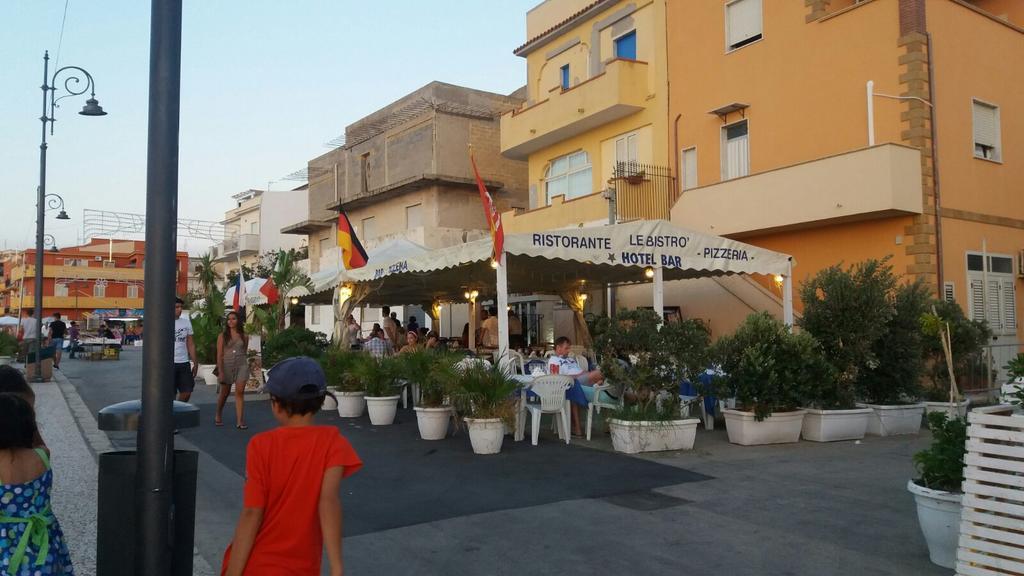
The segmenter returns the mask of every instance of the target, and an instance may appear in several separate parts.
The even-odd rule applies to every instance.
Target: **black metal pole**
[[[174,304],[176,281],[176,229],[177,209],[182,1],[178,0],[153,0],[151,7],[151,38],[147,173],[145,285],[146,345],[143,350],[141,426],[138,433],[137,516],[139,523],[136,560],[136,574],[158,576],[171,574],[172,539],[173,391]]]
[[[43,291],[43,266],[45,213],[44,200],[45,195],[47,147],[46,136],[47,123],[49,119],[47,111],[47,96],[50,89],[48,75],[48,50],[44,54],[44,81],[41,87],[43,94],[41,142],[40,147],[40,171],[39,184],[37,188],[37,220],[35,266],[34,277],[34,312],[36,323],[36,341],[34,346],[35,362],[35,381],[42,381],[41,360],[42,325]]]

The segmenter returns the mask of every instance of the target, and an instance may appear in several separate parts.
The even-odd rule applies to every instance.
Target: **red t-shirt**
[[[306,427],[281,427],[255,435],[247,448],[246,481],[244,491],[244,507],[263,509],[263,519],[244,573],[253,576],[271,575],[320,576],[323,544],[318,508],[323,475],[328,468],[343,466],[343,477],[348,477],[362,467],[362,462],[348,441],[334,426],[310,426]],[[226,571],[231,550],[229,546],[224,559],[222,574]]]

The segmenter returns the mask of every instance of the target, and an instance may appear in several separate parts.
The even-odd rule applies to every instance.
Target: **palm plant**
[[[400,377],[397,363],[393,357],[385,357],[378,359],[366,354],[361,354],[359,359],[353,368],[353,372],[362,384],[367,397],[378,398],[388,397],[397,395],[399,391],[398,381]]]
[[[420,406],[432,408],[442,407],[451,387],[451,383],[457,379],[455,367],[456,356],[450,353],[438,353],[428,350],[423,349],[398,355],[394,360],[399,377],[420,387]]]
[[[200,284],[202,293],[205,297],[209,297],[212,290],[216,288],[218,277],[211,253],[201,255],[199,263],[196,269],[196,274]]]
[[[224,294],[214,284],[198,310],[198,315],[192,319],[195,346],[198,362],[202,364],[216,364],[216,346],[217,338],[223,328],[221,323],[225,313]]]
[[[296,251],[292,249],[287,251],[282,250],[278,251],[277,260],[271,278],[281,297],[278,303],[276,317],[278,328],[283,328],[286,314],[287,299],[285,296],[293,289],[299,287],[311,288],[312,284],[309,278],[297,265],[298,260]]]
[[[486,419],[499,418],[508,426],[514,426],[517,404],[514,394],[519,383],[497,365],[488,367],[478,364],[474,364],[461,371],[451,392],[452,399],[459,413],[477,419]]]

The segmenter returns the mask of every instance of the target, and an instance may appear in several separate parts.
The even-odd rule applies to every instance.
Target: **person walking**
[[[188,402],[195,385],[195,381],[198,371],[198,364],[193,337],[194,332],[189,317],[182,315],[184,301],[180,298],[175,299],[174,346],[174,380],[177,393],[177,401]]]
[[[16,394],[0,394],[0,505],[0,568],[5,575],[73,575],[74,571],[70,555],[61,528],[51,508],[51,498],[53,475],[49,459],[49,451],[44,447],[34,446],[34,439],[38,434],[33,408],[25,399]]]
[[[67,334],[67,326],[61,319],[61,312],[53,312],[53,318],[49,325],[49,334],[50,344],[55,348],[54,359],[54,368],[59,369],[61,360],[64,341]]]
[[[321,559],[325,548],[331,576],[342,575],[342,510],[340,498],[341,481],[361,469],[362,461],[349,442],[334,425],[318,426],[313,424],[316,413],[321,409],[326,395],[326,376],[317,362],[307,357],[291,357],[280,362],[270,369],[266,389],[271,398],[270,408],[280,427],[254,435],[247,446],[243,507],[232,541],[225,553],[221,571],[222,576],[253,576],[286,574],[312,576],[321,574]]]
[[[69,355],[70,359],[75,359],[76,349],[79,343],[80,335],[80,330],[76,321],[71,321],[68,332],[70,340]]]
[[[248,346],[248,337],[245,332],[238,313],[233,311],[228,313],[225,324],[224,331],[218,335],[217,346],[217,363],[219,379],[218,396],[215,418],[215,426],[223,426],[223,410],[232,385],[235,389],[236,428],[242,430],[248,429],[244,419],[244,398],[245,388],[249,375],[247,352]]]
[[[39,337],[37,322],[34,316],[34,310],[30,308],[24,310],[25,316],[22,318],[19,329],[21,343],[26,355],[35,353],[35,342]]]

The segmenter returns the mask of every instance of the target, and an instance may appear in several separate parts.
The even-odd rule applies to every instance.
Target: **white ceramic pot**
[[[371,424],[378,426],[391,425],[394,421],[400,396],[379,397],[365,397],[368,412]]]
[[[329,390],[325,398],[322,408],[322,410],[331,410],[329,411],[337,410],[338,406],[338,403],[335,396],[338,392],[331,390]]]
[[[873,412],[869,417],[868,421],[867,434],[871,435],[886,436],[917,434],[921,428],[923,415],[925,408],[924,403],[904,405],[884,405],[858,404],[858,407],[864,407],[871,408]]]
[[[335,396],[338,404],[338,413],[340,417],[351,418],[361,417],[366,406],[365,392],[361,391],[349,392],[335,392]]]
[[[497,418],[489,419],[483,419],[465,418],[467,424],[472,447],[475,454],[496,454],[500,452],[504,436],[504,425],[502,420]]]
[[[204,380],[207,385],[212,386],[217,386],[219,383],[217,377],[213,373],[216,367],[216,364],[199,364],[198,372],[198,376]]]
[[[630,421],[615,419],[610,419],[609,424],[613,449],[619,452],[630,454],[659,451],[676,450],[691,450],[694,444],[697,426],[701,419],[689,419],[669,421]]]
[[[924,403],[925,405],[925,414],[929,414],[935,412],[942,412],[950,415],[950,410],[954,405],[949,402],[933,402],[929,401]],[[971,402],[967,399],[966,399],[956,404],[955,413],[962,417],[966,416]]]
[[[804,417],[801,435],[803,439],[820,442],[826,442],[862,439],[865,435],[869,419],[872,413],[871,408],[862,408],[843,410],[821,410],[808,408]]]
[[[9,356],[0,356],[0,366],[9,365],[13,364],[14,360],[13,357]]]
[[[419,432],[422,440],[441,440],[446,437],[448,428],[448,422],[452,415],[452,411],[450,407],[424,407],[416,406],[414,409],[416,413]]]
[[[910,480],[907,485],[908,491],[914,495],[920,527],[927,544],[931,561],[940,566],[951,569],[955,568],[961,515],[961,501],[962,495],[923,487]]]
[[[760,422],[756,421],[754,413],[728,409],[724,413],[729,442],[741,445],[756,445],[798,442],[805,413],[804,409],[788,412],[775,412]]]

